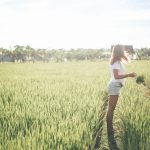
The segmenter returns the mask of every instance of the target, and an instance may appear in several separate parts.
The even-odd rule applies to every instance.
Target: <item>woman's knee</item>
[[[107,113],[112,113],[113,115],[113,113],[115,109],[116,108],[108,107],[108,109]]]

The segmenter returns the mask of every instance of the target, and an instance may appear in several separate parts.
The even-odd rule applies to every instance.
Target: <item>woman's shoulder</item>
[[[119,65],[121,62],[120,61],[116,61],[112,64],[110,64],[111,66],[115,65]]]
[[[113,69],[120,69],[120,62],[118,61],[116,61],[112,64],[110,64],[110,67]]]

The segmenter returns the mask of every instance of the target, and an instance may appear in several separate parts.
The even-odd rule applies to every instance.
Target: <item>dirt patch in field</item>
[[[149,89],[145,91],[146,95],[149,96],[150,96],[150,89]]]

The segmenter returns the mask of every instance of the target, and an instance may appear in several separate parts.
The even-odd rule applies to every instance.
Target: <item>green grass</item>
[[[87,143],[92,147],[94,146],[95,142],[93,138],[93,133],[99,125],[99,116],[104,115],[106,110],[103,109],[105,93],[109,77],[108,62],[88,62],[83,62],[52,63],[18,64],[12,64],[8,63],[4,64],[0,64],[0,149],[5,150],[11,149],[16,150],[27,149],[40,150],[44,149],[49,150],[84,150]],[[150,97],[145,95],[145,86],[136,84],[136,79],[127,79],[125,87],[123,87],[121,95],[115,111],[114,125],[119,127],[119,132],[118,134],[119,138],[117,141],[121,150],[150,150],[150,103],[149,101]],[[150,72],[148,68],[150,68],[150,63],[147,61],[137,61],[126,65],[127,71],[135,71],[139,75],[145,75],[147,85],[150,85],[150,79],[149,81]],[[106,124],[102,122],[102,127],[104,131],[102,136],[101,149],[108,148],[107,139],[105,132]]]

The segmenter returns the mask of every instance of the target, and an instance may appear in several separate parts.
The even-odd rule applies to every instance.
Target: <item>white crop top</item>
[[[121,74],[119,75],[124,74],[125,70],[124,72],[124,67],[122,63],[120,61],[116,61],[114,64],[110,64],[110,70],[111,78],[110,82],[122,82],[120,83],[124,84],[124,79],[116,79],[114,78],[113,69],[118,69],[118,74]]]

